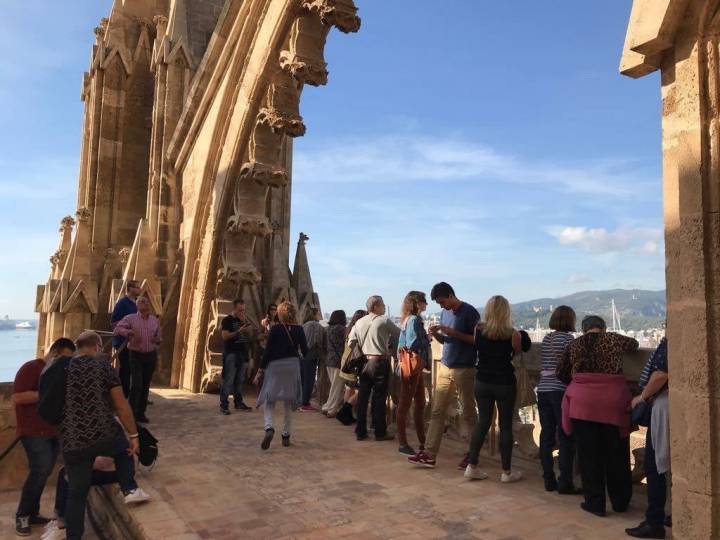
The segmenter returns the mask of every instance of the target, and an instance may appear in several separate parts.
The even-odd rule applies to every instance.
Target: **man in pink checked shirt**
[[[150,384],[157,362],[157,349],[162,340],[159,320],[150,311],[150,303],[147,297],[139,297],[136,302],[138,312],[126,316],[114,327],[114,334],[128,338],[127,348],[130,352],[130,362],[131,380],[129,401],[134,413],[136,421],[144,423],[150,422],[145,415],[148,399]]]

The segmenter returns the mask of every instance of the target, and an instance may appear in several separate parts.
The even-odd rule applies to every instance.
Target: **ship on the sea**
[[[2,318],[0,318],[0,330],[10,331],[15,330],[34,330],[36,327],[36,323],[33,321],[26,321],[14,319],[10,319],[10,318],[7,314]]]

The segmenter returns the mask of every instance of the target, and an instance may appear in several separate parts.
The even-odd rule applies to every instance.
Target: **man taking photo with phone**
[[[242,393],[242,386],[244,378],[245,368],[249,359],[248,347],[256,327],[246,318],[246,306],[243,300],[237,298],[233,303],[233,311],[221,321],[221,333],[224,344],[222,377],[223,381],[220,393],[220,412],[224,415],[229,415],[229,395],[233,395],[235,409],[248,412],[253,410],[243,402]]]

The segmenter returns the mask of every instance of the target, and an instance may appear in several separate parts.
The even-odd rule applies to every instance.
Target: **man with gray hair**
[[[145,414],[147,406],[150,386],[157,362],[157,351],[162,340],[160,323],[159,319],[152,314],[150,302],[146,296],[140,296],[136,303],[138,311],[123,318],[114,328],[114,334],[128,339],[127,347],[130,351],[131,384],[130,393],[130,402],[137,421],[141,423],[150,422]]]
[[[368,314],[357,321],[347,338],[351,349],[357,345],[362,353],[367,359],[367,363],[358,380],[357,421],[355,432],[359,441],[367,439],[367,408],[372,395],[371,409],[376,441],[394,440],[394,435],[387,434],[386,405],[390,367],[390,353],[396,349],[400,329],[385,316],[386,307],[381,296],[373,295],[367,301]]]

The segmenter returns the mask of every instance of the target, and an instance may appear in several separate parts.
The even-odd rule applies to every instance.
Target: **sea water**
[[[37,329],[22,329],[20,330],[0,330],[0,382],[10,382],[14,380],[17,371],[23,363],[36,357]]]

